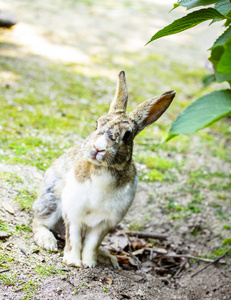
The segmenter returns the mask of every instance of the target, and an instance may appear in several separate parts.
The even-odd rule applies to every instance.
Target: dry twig
[[[173,276],[173,278],[179,278],[180,276],[181,271],[182,271],[185,266],[187,262],[187,260],[186,260],[181,263],[179,268]]]
[[[231,249],[231,248],[230,248],[226,250],[224,254],[219,257],[215,260],[206,265],[196,272],[191,275],[191,277],[193,277],[200,273],[201,272],[205,269],[212,265],[213,264],[217,263],[221,258],[225,257],[225,256]]]
[[[178,255],[173,255],[169,254],[171,255],[166,255],[167,257],[180,258],[184,258],[193,259],[201,261],[210,263],[214,263],[214,260],[208,259],[197,257],[190,255],[184,254],[186,255],[182,254]],[[219,263],[223,264],[227,263],[224,261],[219,261]]]
[[[10,269],[2,269],[4,270],[0,270],[0,273],[2,273],[10,271]]]
[[[129,235],[138,236],[136,237],[145,238],[152,238],[161,240],[165,240],[167,239],[167,235],[161,234],[150,233],[141,231],[126,231],[125,233]]]

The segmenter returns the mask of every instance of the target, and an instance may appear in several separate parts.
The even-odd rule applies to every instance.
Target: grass
[[[74,295],[79,293],[80,289],[81,289],[88,285],[88,283],[84,283],[84,282],[80,284],[79,284],[77,288],[73,289],[75,290],[70,294]]]
[[[177,175],[172,172],[175,168],[180,169],[180,165],[176,162],[159,156],[154,157],[147,154],[138,154],[136,157],[136,161],[145,165],[148,169],[148,171],[144,171],[139,177],[141,181],[157,181],[161,182],[165,180],[166,181],[171,181],[173,182],[177,180]]]
[[[204,257],[207,258],[212,259],[214,260],[220,256],[221,256],[229,249],[223,245],[220,247],[219,247],[215,250],[211,252],[205,254]],[[229,256],[230,256],[230,252],[226,255]]]
[[[16,183],[21,183],[23,182],[22,178],[20,178],[17,174],[10,172],[2,172],[4,171],[0,172],[0,180],[3,180],[11,184],[12,185]]]
[[[30,191],[26,188],[24,188],[20,190],[19,189],[18,194],[13,200],[19,203],[21,207],[22,210],[30,210],[32,207],[32,205],[36,197],[36,192],[34,191]]]
[[[14,292],[17,292],[17,290],[25,292],[24,293],[24,297],[23,295],[20,299],[22,300],[26,300],[31,299],[35,297],[36,291],[39,285],[37,281],[38,280],[29,280],[25,282],[24,280],[20,280],[18,279],[18,275],[16,274],[11,273],[10,275],[6,274],[0,274],[0,279],[5,285],[14,287]]]
[[[31,225],[19,224],[14,225],[10,223],[4,222],[1,219],[0,221],[0,230],[8,233],[14,235],[19,235],[23,234],[24,237],[26,232],[28,235],[28,233],[32,232],[32,230],[30,226]]]
[[[47,265],[47,264],[45,265],[39,265],[34,268],[34,271],[39,275],[40,275],[41,279],[43,277],[50,276],[56,274],[60,274],[64,275],[66,273],[59,269],[58,269],[53,266]]]
[[[130,222],[128,229],[131,231],[142,231],[143,230],[142,226],[140,222],[132,222],[131,224]]]
[[[32,230],[30,226],[29,225],[21,224],[16,224],[15,228],[17,232],[32,232]]]
[[[4,222],[1,220],[0,221],[0,230],[7,232],[9,232],[9,227],[8,223]]]

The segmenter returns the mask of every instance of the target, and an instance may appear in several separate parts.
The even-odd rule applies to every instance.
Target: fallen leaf
[[[105,282],[110,285],[111,285],[113,280],[111,278],[107,278]]]
[[[167,254],[168,253],[166,249],[153,247],[152,250],[152,251],[157,253],[160,254]]]
[[[3,200],[2,201],[2,205],[6,211],[10,213],[10,214],[14,214],[15,212],[13,207],[7,202]]]
[[[144,241],[140,239],[133,237],[131,239],[130,237],[131,245],[132,249],[135,250],[146,247],[147,243]]]
[[[112,244],[110,246],[117,252],[118,252],[125,249],[129,244],[129,240],[127,236],[124,234],[116,234],[118,235],[113,235],[111,238],[111,240]]]
[[[132,266],[136,266],[139,270],[140,268],[140,262],[138,258],[134,256],[130,256],[129,258],[129,262]]]
[[[144,252],[145,248],[140,248],[142,249],[139,249],[135,251],[132,252],[132,255],[136,256],[137,255],[142,255]]]
[[[125,255],[116,255],[117,259],[119,264],[129,264],[129,257]]]

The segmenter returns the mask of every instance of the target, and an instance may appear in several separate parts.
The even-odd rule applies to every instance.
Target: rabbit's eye
[[[123,137],[123,142],[127,142],[131,139],[132,135],[132,132],[130,131],[126,131]]]

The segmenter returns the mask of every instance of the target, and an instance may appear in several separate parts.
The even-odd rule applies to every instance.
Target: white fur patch
[[[36,231],[36,232],[34,235],[34,239],[37,245],[47,250],[53,250],[51,251],[57,250],[57,243],[56,239],[51,231],[49,231],[46,227],[42,226]]]
[[[110,228],[114,227],[124,216],[132,202],[135,194],[137,182],[137,177],[134,183],[129,183],[120,188],[116,187],[116,183],[115,179],[110,172],[105,171],[99,175],[92,175],[91,180],[87,180],[82,183],[77,182],[73,168],[67,175],[66,182],[62,195],[62,207],[63,215],[66,216],[69,226],[69,237],[71,248],[70,252],[65,249],[64,254],[64,262],[68,264],[73,264],[79,266],[82,264],[89,267],[93,267],[96,265],[97,253],[97,249],[103,238]],[[84,244],[82,244],[82,229],[86,229]]]
[[[135,183],[129,183],[120,188],[115,186],[115,179],[110,172],[106,171],[100,175],[93,175],[91,181],[87,180],[83,183],[78,183],[74,175],[74,171],[72,169],[68,174],[66,184],[62,194],[62,212],[67,215],[70,222],[74,222],[76,226],[86,225],[90,227],[93,227],[104,221],[110,224],[110,226],[115,226],[122,218],[131,204],[133,200],[136,190],[137,180],[136,178]]]
[[[107,144],[107,142],[105,134],[102,135],[96,140],[95,145],[94,145],[97,150],[102,151],[106,150]]]

